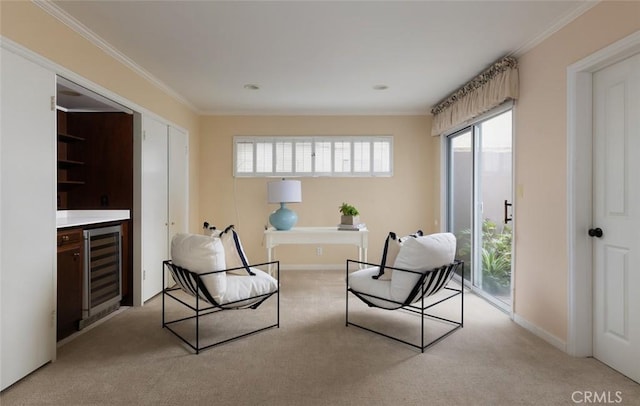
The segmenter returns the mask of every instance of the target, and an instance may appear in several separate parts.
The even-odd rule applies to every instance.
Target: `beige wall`
[[[428,233],[437,229],[434,224],[439,212],[438,168],[439,140],[429,136],[431,121],[430,116],[301,116],[283,117],[261,116],[210,116],[202,118],[200,203],[202,220],[207,220],[219,227],[234,223],[241,234],[247,255],[252,262],[267,259],[262,239],[264,227],[268,222],[268,215],[278,207],[266,201],[267,178],[233,178],[232,141],[234,135],[394,135],[394,176],[387,178],[302,178],[302,203],[290,205],[299,215],[298,226],[328,226],[339,224],[338,206],[344,201],[354,205],[361,211],[361,219],[370,229],[370,260],[379,260],[383,242],[388,232],[409,233],[419,227]],[[323,246],[324,255],[317,257],[315,246],[284,246],[277,249],[277,258],[283,261],[282,265],[343,264],[346,258],[356,258],[356,247]]]
[[[190,229],[199,230],[198,209],[198,174],[197,155],[199,139],[199,117],[190,108],[164,92],[98,48],[34,4],[29,1],[0,1],[0,34],[94,83],[186,129],[190,135],[189,141],[192,154],[190,161]]]
[[[270,211],[277,207],[266,204],[266,179],[234,179],[232,175],[232,135],[333,135],[394,134],[395,173],[392,178],[368,179],[303,178],[303,202],[294,206],[300,217],[299,225],[322,225],[338,223],[337,207],[343,200],[356,205],[362,211],[362,218],[371,229],[370,260],[378,260],[383,239],[388,231],[408,232],[419,226],[428,232],[438,230],[433,221],[439,218],[439,188],[438,139],[429,137],[430,117],[350,117],[199,117],[191,110],[97,48],[32,3],[1,1],[0,6],[0,34],[18,43],[97,84],[187,129],[190,133],[191,156],[190,167],[190,229],[197,232],[205,218],[220,227],[234,222],[240,230],[250,259],[261,260],[266,258],[262,241],[262,231]],[[604,1],[527,53],[520,58],[520,79],[521,95],[516,108],[516,207],[517,213],[516,243],[515,312],[529,322],[562,341],[566,340],[567,331],[566,166],[566,70],[568,66],[601,48],[640,29],[640,2]],[[354,257],[356,250],[326,246],[322,257],[315,256],[315,247],[288,248],[278,250],[279,258],[290,264],[342,263],[345,257]]]
[[[566,342],[568,317],[567,310],[568,262],[566,230],[567,217],[566,100],[566,70],[569,65],[614,42],[640,29],[640,2],[612,2],[607,1],[596,6],[520,58],[520,98],[517,105],[515,122],[516,128],[515,168],[517,189],[516,202],[517,218],[516,222],[515,311],[518,315],[561,340]]]

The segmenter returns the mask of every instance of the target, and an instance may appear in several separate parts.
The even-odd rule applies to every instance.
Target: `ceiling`
[[[308,1],[55,1],[47,7],[60,18],[200,113],[207,114],[342,114],[426,114],[432,106],[501,57],[521,54],[592,6],[595,2],[586,0],[562,1]],[[254,84],[260,89],[247,89]]]

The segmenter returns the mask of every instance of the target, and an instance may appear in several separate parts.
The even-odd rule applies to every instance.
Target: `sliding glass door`
[[[447,194],[448,204],[448,230],[455,234],[458,240],[457,257],[465,261],[464,281],[472,289],[504,309],[509,310],[511,305],[512,234],[512,114],[510,109],[488,117],[464,129],[449,136],[447,140],[448,188]]]
[[[449,180],[448,187],[449,209],[448,228],[457,238],[457,249],[456,258],[464,261],[464,279],[470,282],[472,265],[471,247],[472,227],[473,183],[473,130],[468,128],[450,137],[448,141],[449,145]]]

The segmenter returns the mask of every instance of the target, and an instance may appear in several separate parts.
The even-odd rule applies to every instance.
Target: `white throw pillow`
[[[225,254],[224,248],[220,238],[195,234],[179,233],[173,237],[171,245],[171,257],[174,264],[193,272],[200,274],[213,271],[222,271],[226,269]],[[213,274],[202,276],[203,283],[211,295],[217,301],[221,301],[227,288],[226,272],[220,272]]]
[[[250,270],[249,263],[244,252],[239,236],[231,224],[220,234],[220,238],[224,247],[226,267],[226,269],[231,269],[241,267],[241,269],[236,269],[227,273],[230,273],[240,275],[253,275],[253,272]]]
[[[444,266],[453,262],[455,258],[456,246],[456,239],[454,235],[450,233],[439,233],[408,239],[403,242],[393,267],[404,269],[418,271],[425,271]],[[395,299],[401,301],[405,300],[420,278],[420,275],[407,272],[399,272],[397,271],[393,273],[391,281],[391,296]]]
[[[390,263],[391,265],[388,266],[394,266],[398,254],[403,243],[407,240],[411,238],[415,238],[423,235],[422,230],[418,230],[416,233],[408,235],[403,237],[397,238],[395,237],[395,233],[390,233],[390,240],[388,244],[386,259],[386,263],[381,265],[385,266]],[[384,269],[384,273],[377,278],[380,280],[391,280],[392,278],[393,269],[385,268]]]

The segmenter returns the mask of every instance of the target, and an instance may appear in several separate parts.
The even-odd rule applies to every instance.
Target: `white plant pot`
[[[342,215],[341,218],[341,224],[350,225],[354,225],[359,224],[360,220],[359,221],[359,216],[346,216]]]

